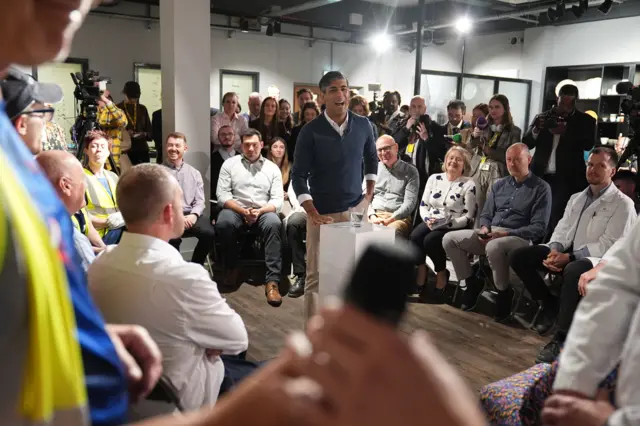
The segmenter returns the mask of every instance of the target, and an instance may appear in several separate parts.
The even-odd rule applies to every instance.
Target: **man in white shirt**
[[[232,286],[237,285],[239,278],[239,270],[237,266],[239,250],[237,235],[240,230],[248,228],[259,232],[264,245],[266,269],[265,283],[265,292],[268,303],[275,307],[281,306],[282,300],[279,290],[282,263],[281,238],[281,221],[277,213],[281,210],[284,198],[284,192],[281,172],[277,165],[261,156],[261,151],[264,146],[260,132],[254,129],[250,129],[242,135],[242,155],[232,157],[223,163],[218,180],[217,195],[218,205],[223,208],[215,225],[216,233],[221,249],[224,265],[227,271],[226,284]]]
[[[517,249],[510,256],[510,266],[522,281],[529,292],[542,308],[536,329],[541,334],[546,334],[558,319],[558,329],[551,343],[545,347],[539,355],[537,361],[542,362],[552,362],[556,357],[569,329],[576,308],[581,298],[578,286],[580,276],[591,269],[604,255],[615,242],[629,232],[635,221],[636,215],[633,201],[616,188],[611,182],[619,159],[614,149],[607,147],[599,147],[594,149],[589,157],[586,174],[589,187],[585,190],[572,196],[568,203],[563,217],[556,227],[548,245],[536,245]],[[559,301],[550,291],[538,271],[563,275],[562,291]]]
[[[215,403],[224,377],[224,366],[219,354],[239,354],[248,348],[247,332],[240,316],[230,308],[220,294],[216,285],[202,266],[188,262],[167,241],[180,236],[184,230],[184,221],[181,190],[178,183],[162,165],[143,164],[135,167],[122,176],[117,187],[117,200],[128,229],[117,246],[109,246],[91,266],[88,273],[89,288],[98,307],[108,322],[137,324],[146,328],[162,350],[164,371],[178,391],[181,402],[189,410]]]

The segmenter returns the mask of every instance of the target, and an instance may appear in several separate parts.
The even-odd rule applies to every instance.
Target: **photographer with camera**
[[[375,122],[378,128],[380,129],[382,134],[387,134],[392,135],[399,127],[400,122],[406,117],[400,110],[401,100],[401,94],[397,91],[392,92],[388,91],[384,93],[382,103],[382,108],[379,108],[375,113]]]
[[[409,116],[401,122],[397,129],[392,135],[398,146],[403,160],[413,165],[418,169],[419,177],[419,194],[422,194],[428,178],[431,174],[440,172],[439,167],[445,156],[448,146],[445,142],[442,127],[433,122],[426,113],[427,108],[425,99],[420,96],[416,96],[410,100],[409,111]]]
[[[124,111],[126,115],[128,123],[126,129],[131,139],[131,149],[126,152],[133,165],[150,162],[149,149],[147,142],[152,140],[152,131],[151,120],[147,108],[143,105],[139,103],[141,92],[140,85],[134,81],[128,81],[125,85],[122,92],[125,96],[125,100],[116,106]]]
[[[568,201],[572,194],[582,191],[587,186],[586,175],[586,165],[584,159],[584,152],[592,149],[597,142],[597,125],[595,120],[583,112],[576,110],[576,102],[579,98],[579,92],[577,87],[573,85],[565,85],[560,90],[556,106],[551,109],[536,116],[523,138],[523,142],[531,149],[536,148],[531,167],[531,172],[540,177],[550,185],[552,192],[552,207],[547,236],[549,237],[563,215]]]
[[[123,130],[127,127],[128,121],[123,110],[117,107],[112,100],[108,90],[103,92],[97,102],[98,107],[97,114],[97,122],[101,129],[106,133],[110,140],[111,144],[111,156],[117,168],[120,169],[120,161],[123,137]]]

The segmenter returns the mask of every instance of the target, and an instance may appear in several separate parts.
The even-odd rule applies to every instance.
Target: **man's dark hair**
[[[245,138],[256,136],[258,137],[259,141],[262,141],[262,134],[257,130],[252,128],[248,128],[241,136],[241,142],[244,142]]]
[[[608,161],[611,166],[615,168],[617,166],[619,159],[617,152],[612,148],[608,146],[598,146],[591,151],[590,155],[599,154],[604,154],[608,156]]]
[[[629,181],[635,184],[637,179],[637,174],[629,170],[618,170],[614,176],[612,181],[620,180]]]
[[[386,91],[383,97],[383,102],[388,98],[389,98],[392,96],[396,96],[398,100],[398,105],[401,105],[402,103],[401,96],[399,92],[397,91]]]
[[[296,93],[296,98],[299,98],[302,94],[307,93],[309,93],[313,98],[313,93],[310,89],[306,88],[300,88]]]
[[[560,88],[559,95],[560,96],[571,96],[577,98],[575,99],[579,99],[579,90],[576,85],[566,84]]]
[[[334,81],[339,80],[345,80],[348,86],[348,81],[344,75],[339,71],[330,71],[325,74],[321,79],[319,83],[319,87],[322,92],[325,93],[330,84]]]
[[[461,100],[451,100],[447,106],[447,111],[451,110],[452,109],[461,109],[464,115],[466,112],[466,104]]]

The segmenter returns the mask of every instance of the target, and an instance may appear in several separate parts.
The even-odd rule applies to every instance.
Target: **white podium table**
[[[324,299],[328,296],[335,296],[342,297],[344,289],[355,265],[357,260],[362,253],[371,243],[394,244],[395,240],[395,233],[394,229],[379,225],[373,225],[367,222],[358,227],[352,226],[350,222],[344,222],[322,225],[320,229],[319,260],[318,268],[319,272],[319,306],[322,306]]]

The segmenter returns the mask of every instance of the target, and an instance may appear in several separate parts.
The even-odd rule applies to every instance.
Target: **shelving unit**
[[[618,82],[627,79],[636,84],[640,83],[640,64],[603,64],[599,65],[547,67],[546,72],[544,90],[543,111],[550,110],[556,103],[557,99],[554,88],[562,81],[568,79],[575,81],[584,81],[594,78],[601,78],[602,80],[598,98],[590,99],[579,99],[576,105],[578,110],[585,111],[593,110],[598,116],[598,122],[599,136],[615,140],[621,134],[627,137],[629,129],[627,121],[619,122],[617,118],[622,115],[621,104],[624,99],[624,95],[612,94],[610,92]],[[616,118],[611,122],[612,115]]]

